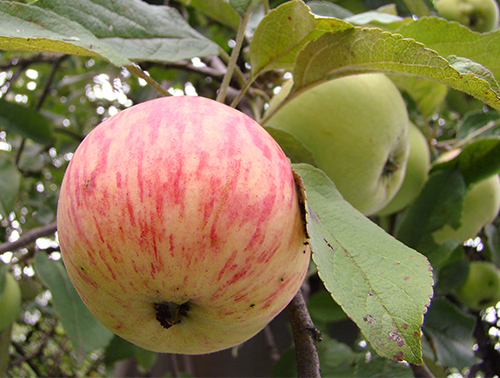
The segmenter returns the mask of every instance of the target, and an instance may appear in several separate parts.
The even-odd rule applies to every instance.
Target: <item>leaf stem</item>
[[[224,102],[226,96],[227,90],[236,67],[237,60],[244,40],[245,30],[251,15],[251,12],[247,10],[244,15],[239,26],[237,33],[235,45],[231,54],[230,59],[228,63],[227,70],[223,79],[219,92],[217,96],[217,101]]]

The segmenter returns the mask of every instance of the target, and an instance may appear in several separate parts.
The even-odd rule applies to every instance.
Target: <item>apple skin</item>
[[[398,192],[388,204],[376,214],[382,216],[393,214],[403,209],[416,199],[428,178],[428,174],[430,167],[430,161],[431,159],[429,146],[425,137],[416,125],[410,122],[410,152],[403,182]]]
[[[442,244],[451,239],[457,239],[462,243],[471,238],[475,237],[483,227],[489,224],[495,219],[499,212],[500,208],[500,180],[498,175],[494,175],[473,185],[466,193],[464,197],[462,211],[462,225],[456,230],[447,224],[439,230],[433,233],[433,238],[436,243]]]
[[[457,298],[464,304],[470,308],[476,310],[481,310],[496,305],[500,300],[500,272],[494,263],[487,261],[471,261],[469,268],[469,273],[466,280],[462,286],[457,289],[455,293]]]
[[[449,20],[458,22],[470,28],[471,30],[479,32],[488,32],[497,28],[499,20],[499,7],[496,0],[434,0],[434,6],[439,15]]]
[[[319,168],[327,174],[347,201],[365,215],[371,215],[382,209],[395,195],[402,183],[409,153],[409,122],[406,106],[398,89],[388,77],[382,74],[361,74],[332,80],[314,87],[297,96],[272,115],[266,124],[289,132],[302,142],[313,154]],[[290,80],[271,102],[268,111],[276,106],[290,91],[293,84]]]
[[[0,331],[6,328],[13,323],[16,319],[19,313],[21,304],[21,291],[19,285],[17,281],[9,271],[6,275],[6,283],[4,287],[4,291],[0,295]]]
[[[299,203],[299,195],[289,161],[279,146],[259,124],[239,111],[209,99],[185,96],[155,99],[124,110],[100,124],[86,137],[74,154],[63,179],[57,212],[58,232],[62,255],[72,282],[89,309],[103,325],[130,342],[152,351],[188,354],[204,354],[232,347],[246,341],[262,329],[289,303],[300,287],[309,265],[310,255]]]

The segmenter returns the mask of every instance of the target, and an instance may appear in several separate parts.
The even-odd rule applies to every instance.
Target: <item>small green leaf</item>
[[[34,109],[2,99],[0,99],[0,127],[6,130],[22,136],[24,138],[28,138],[39,144],[49,144],[52,140],[53,132],[49,121],[40,113]]]
[[[333,300],[330,293],[326,291],[322,290],[315,293],[308,299],[307,306],[312,319],[315,324],[318,322],[327,323],[335,322],[347,319],[347,315],[343,311],[339,305]]]
[[[354,74],[374,72],[380,72],[415,76],[435,81],[468,93],[497,109],[500,109],[499,87],[490,72],[483,66],[480,70],[478,64],[469,62],[465,66],[463,60],[457,65],[457,60],[450,59],[460,70],[453,67],[448,60],[413,39],[405,38],[398,34],[392,34],[376,28],[355,28],[324,34],[315,40],[308,42],[305,46],[297,55],[293,72],[296,93],[331,79]]]
[[[460,154],[450,161],[437,164],[432,168],[431,172],[446,169],[451,169],[456,167],[463,177],[467,186],[485,179],[495,174],[500,173],[500,136],[494,136],[477,140],[466,146],[460,153]]]
[[[341,19],[348,18],[346,17],[354,16],[352,12],[334,3],[322,1],[308,1],[307,5],[310,9],[312,13],[318,16],[329,17],[335,17]]]
[[[438,298],[433,300],[425,319],[425,323],[423,329],[425,335],[432,340],[437,355],[438,361],[442,366],[460,368],[464,368],[473,365],[479,361],[475,357],[472,347],[474,342],[473,333],[475,325],[475,318],[462,312],[451,303],[445,299]]]
[[[186,6],[190,6],[198,9],[204,13],[211,18],[236,30],[237,30],[240,22],[240,18],[239,14],[235,10],[227,1],[223,0],[178,0]]]
[[[105,348],[113,337],[113,333],[103,326],[90,312],[80,298],[69,277],[61,261],[53,261],[47,258],[47,256],[41,253],[37,253],[35,257],[35,268],[41,279],[47,286],[51,292],[55,308],[80,360],[88,353],[99,348]]]
[[[467,114],[460,121],[456,135],[456,138],[461,140],[467,138],[479,139],[495,135],[500,137],[500,114],[494,111],[486,112],[479,110]],[[474,133],[477,136],[470,135]]]
[[[21,179],[21,175],[15,165],[10,158],[7,153],[0,152],[0,214],[4,219],[8,218],[9,213],[13,211],[20,187]]]
[[[432,233],[447,224],[458,229],[461,219],[462,202],[467,189],[463,177],[457,169],[436,172],[431,175],[417,198],[404,214],[402,219],[397,228],[395,234],[396,238],[408,246],[417,250],[429,258],[432,265],[436,267],[445,262],[458,243],[458,241],[452,240],[439,246],[432,240]]]
[[[291,134],[283,130],[278,129],[270,126],[266,126],[265,128],[268,132],[276,141],[281,147],[292,163],[306,163],[317,167],[317,163],[311,151],[300,141]]]
[[[229,0],[229,4],[233,7],[240,16],[243,16],[247,11],[252,11],[252,9],[261,1],[259,0]]]
[[[156,362],[158,358],[158,353],[151,351],[138,347],[136,347],[134,354],[140,368],[144,370],[147,370],[151,368]]]
[[[332,296],[352,320],[356,323],[377,353],[385,357],[397,360],[404,360],[418,364],[422,362],[420,339],[420,327],[423,322],[423,316],[432,296],[432,277],[431,268],[426,258],[393,238],[346,202],[325,174],[319,170],[304,164],[297,164],[292,167],[301,175],[306,187],[307,201],[307,226],[310,234],[313,259],[317,266],[320,277]]]
[[[120,337],[115,335],[110,342],[106,348],[104,357],[104,361],[107,366],[112,366],[116,362],[133,356],[137,346]]]
[[[346,29],[354,26],[339,19],[316,17],[302,1],[292,0],[281,5],[267,14],[261,21],[256,29],[250,45],[250,60],[254,77],[263,72],[274,69],[292,69],[298,52],[307,42],[314,39],[327,32]]]

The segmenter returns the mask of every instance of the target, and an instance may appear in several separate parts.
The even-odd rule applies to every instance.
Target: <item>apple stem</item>
[[[189,307],[189,302],[179,304],[172,302],[162,302],[158,303],[154,303],[154,308],[156,312],[156,318],[161,325],[166,329],[170,328],[172,326],[181,323],[182,319],[188,316]]]
[[[319,332],[315,327],[312,321],[309,313],[301,290],[300,289],[287,307],[287,309],[293,333],[296,353],[297,369],[298,377],[321,378],[320,365],[316,343],[321,340],[321,336]]]

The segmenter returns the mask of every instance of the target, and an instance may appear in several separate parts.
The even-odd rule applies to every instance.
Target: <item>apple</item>
[[[102,122],[88,135],[77,149],[64,175],[57,211],[58,233],[62,256],[73,284],[84,302],[100,322],[121,337],[145,349],[160,352],[191,354],[209,353],[239,345],[260,331],[290,302],[300,287],[309,265],[310,254],[301,211],[300,196],[289,161],[279,146],[259,124],[239,111],[206,98],[185,96],[155,99],[126,109]]]
[[[6,328],[12,324],[16,319],[19,313],[21,304],[21,291],[18,282],[10,272],[7,272],[5,278],[6,279],[4,289],[0,294],[0,331]]]
[[[458,22],[470,28],[471,30],[479,32],[488,32],[497,28],[499,20],[499,7],[496,0],[434,0],[434,6],[439,15],[449,20]]]
[[[303,143],[312,153],[320,169],[328,175],[344,198],[359,211],[366,215],[374,214],[388,204],[402,184],[410,148],[409,139],[409,121],[405,103],[398,89],[386,75],[377,73],[349,76],[332,80],[314,87],[298,95],[271,115],[266,125],[287,131]],[[293,83],[289,80],[270,104],[268,112],[276,106],[291,90]]]
[[[376,215],[383,216],[392,214],[403,209],[416,199],[427,180],[430,166],[430,151],[428,143],[425,137],[416,125],[410,122],[410,152],[403,182],[398,192],[389,203],[381,210]]]
[[[483,227],[489,224],[495,219],[499,212],[500,208],[500,181],[498,175],[494,175],[477,183],[470,187],[463,198],[461,224],[458,229],[454,229],[448,224],[433,233],[433,238],[436,243],[442,244],[451,239],[457,239],[462,243],[471,238],[475,237]]]
[[[481,310],[496,305],[500,300],[500,272],[494,263],[487,261],[471,261],[469,268],[469,272],[466,280],[463,285],[456,290],[456,297],[465,305],[475,310]]]

